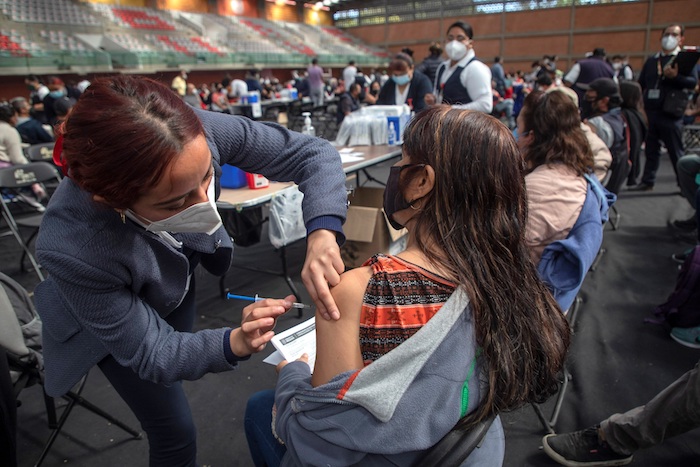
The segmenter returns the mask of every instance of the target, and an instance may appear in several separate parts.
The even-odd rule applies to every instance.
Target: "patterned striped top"
[[[413,335],[434,316],[455,290],[456,285],[444,278],[395,256],[376,254],[363,265],[372,267],[372,275],[364,295],[360,319],[360,348],[366,365],[392,350]]]

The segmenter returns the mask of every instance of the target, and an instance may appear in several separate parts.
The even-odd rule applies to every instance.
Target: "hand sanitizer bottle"
[[[310,112],[304,112],[302,115],[305,117],[304,124],[302,129],[302,133],[311,136],[315,136],[315,130],[312,124],[310,116]]]
[[[388,145],[392,146],[397,144],[396,130],[396,126],[394,122],[395,121],[391,121],[389,125],[388,140]]]

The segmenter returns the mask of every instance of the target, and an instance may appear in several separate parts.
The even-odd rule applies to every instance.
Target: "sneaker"
[[[599,425],[575,432],[562,434],[552,434],[545,436],[542,440],[544,451],[551,458],[560,464],[566,466],[618,466],[630,464],[633,455],[619,454],[612,450],[606,443],[599,440],[598,433]]]
[[[678,230],[686,232],[690,232],[695,231],[697,227],[696,217],[694,214],[692,217],[686,220],[676,220],[671,223],[672,227]]]
[[[654,189],[654,185],[652,185],[642,182],[635,186],[628,188],[628,191],[651,191]]]
[[[687,258],[692,252],[694,250],[693,248],[685,250],[683,253],[676,253],[671,256],[672,259],[678,263],[683,264]]]
[[[700,349],[700,326],[689,328],[682,328],[678,327],[672,328],[670,335],[672,339],[673,339],[680,344],[691,348]]]

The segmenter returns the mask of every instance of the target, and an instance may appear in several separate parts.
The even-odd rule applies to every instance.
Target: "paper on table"
[[[274,346],[281,355],[282,359],[286,359],[289,362],[294,361],[301,357],[305,352],[309,357],[308,363],[313,373],[315,363],[316,351],[315,316],[309,319],[293,327],[274,336],[271,341]],[[271,363],[278,357],[273,357],[276,352],[265,359],[265,363],[277,364],[281,360]]]
[[[357,152],[359,153],[345,153],[341,154],[341,163],[345,163],[356,162],[363,160],[364,160],[363,153]]]

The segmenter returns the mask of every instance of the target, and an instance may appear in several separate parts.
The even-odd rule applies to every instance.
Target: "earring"
[[[124,225],[126,221],[126,219],[125,212],[122,210],[123,211],[118,211],[120,216],[121,221]]]
[[[409,207],[414,210],[417,211],[421,209],[421,205],[420,205],[417,207],[416,208],[413,204],[409,204]]]

